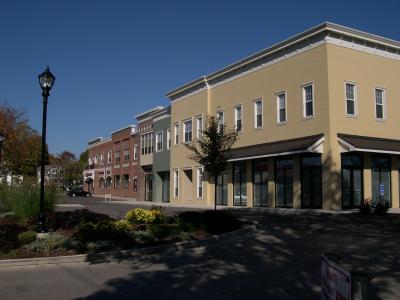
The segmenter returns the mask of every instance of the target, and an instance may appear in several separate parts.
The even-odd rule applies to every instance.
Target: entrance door
[[[169,198],[170,192],[170,173],[168,172],[163,172],[162,174],[161,172],[162,186],[162,202],[170,202]]]
[[[217,182],[217,187],[216,185],[217,191],[217,197],[216,202],[217,200],[217,205],[220,205],[227,206],[227,183],[228,175],[226,172],[224,173],[218,177]]]
[[[301,182],[301,192],[302,208],[321,208],[322,202],[322,186],[321,181],[322,175],[321,160],[321,156],[313,156],[309,157],[302,157]]]
[[[363,196],[363,177],[362,173],[363,169],[362,163],[362,159],[361,155],[353,154],[343,154],[342,157],[342,204],[343,208],[356,208],[360,206]]]
[[[153,183],[153,174],[151,173],[146,173],[145,176],[145,201],[152,201],[152,197]]]

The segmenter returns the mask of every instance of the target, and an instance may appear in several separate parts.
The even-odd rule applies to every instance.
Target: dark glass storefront
[[[318,156],[302,157],[301,164],[301,204],[302,208],[322,208],[322,172],[321,157],[319,154]]]
[[[253,206],[264,207],[268,205],[268,164],[267,160],[254,160],[253,163]]]
[[[293,207],[293,159],[277,159],[276,162],[276,203],[276,207]]]
[[[363,198],[363,171],[362,154],[342,154],[341,160],[342,168],[342,204],[343,208],[355,208],[359,207]]]
[[[391,162],[389,157],[381,156],[371,156],[371,167],[372,189],[372,204],[375,205],[378,203],[388,203],[391,207]]]
[[[221,205],[226,206],[228,205],[227,200],[227,196],[228,184],[227,186],[228,174],[226,173],[224,173],[218,177],[217,184],[217,205]]]
[[[246,162],[235,162],[233,165],[233,184],[234,194],[233,205],[236,206],[246,206],[247,204],[247,193],[246,182],[247,184]]]

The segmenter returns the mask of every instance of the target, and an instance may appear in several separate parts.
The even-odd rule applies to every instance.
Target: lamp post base
[[[45,225],[45,217],[43,213],[44,212],[40,212],[39,216],[38,217],[38,223],[37,232],[40,233],[46,233],[47,231],[47,229]]]

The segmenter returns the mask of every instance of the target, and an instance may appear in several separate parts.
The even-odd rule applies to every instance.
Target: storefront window
[[[218,177],[217,182],[217,205],[222,205],[227,206],[227,180],[228,174],[226,173],[224,173]]]
[[[268,162],[265,160],[255,160],[253,163],[253,206],[268,206]]]
[[[233,179],[234,195],[234,199],[233,204],[236,206],[246,206],[247,204],[247,199],[246,178],[247,174],[246,173],[246,162],[238,162],[233,164]]]
[[[391,185],[390,163],[390,159],[387,157],[371,157],[371,165],[372,187],[372,202],[374,206],[378,203],[383,203],[387,202],[390,206],[391,202],[390,192],[391,190],[390,183]]]
[[[302,208],[321,208],[322,200],[322,190],[321,183],[322,179],[321,156],[314,156],[310,157],[302,157],[302,167],[301,171],[302,183],[301,187],[302,191]]]
[[[293,159],[281,159],[276,161],[276,207],[293,207]]]
[[[363,175],[362,156],[355,154],[342,154],[342,204],[343,208],[355,208],[360,206],[363,196]]]

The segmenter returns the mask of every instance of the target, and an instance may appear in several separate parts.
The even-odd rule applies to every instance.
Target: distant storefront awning
[[[237,161],[251,159],[268,157],[310,152],[311,153],[322,153],[322,144],[324,140],[324,134],[319,134],[315,135],[298,138],[279,141],[255,145],[242,147],[233,149],[229,158],[228,161]]]
[[[368,152],[382,153],[393,154],[400,154],[400,140],[372,137],[352,135],[338,133],[337,135],[342,152],[349,152],[353,151]]]

